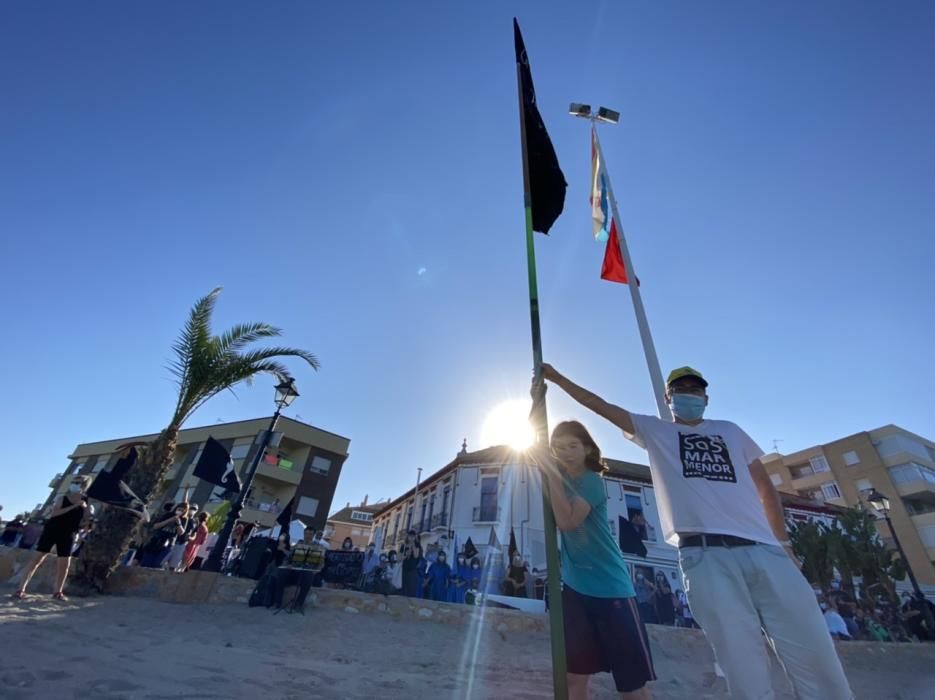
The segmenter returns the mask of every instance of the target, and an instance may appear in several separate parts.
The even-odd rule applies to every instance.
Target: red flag
[[[604,258],[601,271],[601,279],[624,284],[628,284],[628,278],[623,259],[621,254],[619,240],[616,225],[615,217],[611,222],[609,238],[606,244]]]

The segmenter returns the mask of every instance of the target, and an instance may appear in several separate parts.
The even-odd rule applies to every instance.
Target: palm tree
[[[188,319],[173,347],[174,358],[168,366],[177,381],[179,393],[174,413],[167,427],[150,443],[139,450],[139,458],[126,477],[127,484],[142,500],[149,500],[165,477],[174,459],[179,430],[197,409],[217,394],[242,382],[250,382],[259,373],[273,374],[279,381],[291,379],[290,371],[277,360],[283,357],[298,357],[317,370],[320,364],[314,355],[304,350],[288,347],[248,348],[256,341],[281,336],[282,330],[264,323],[239,324],[216,336],[211,333],[211,319],[221,288],[216,288],[193,305]],[[95,528],[96,535],[88,540],[82,550],[77,580],[100,591],[129,545],[140,522],[138,517],[125,511],[106,507]]]

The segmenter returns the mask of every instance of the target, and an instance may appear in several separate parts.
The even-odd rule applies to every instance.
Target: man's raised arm
[[[559,387],[580,404],[599,415],[631,435],[635,434],[633,422],[628,411],[616,405],[609,403],[599,396],[579,386],[560,373],[554,367],[544,362],[541,366],[541,376]]]

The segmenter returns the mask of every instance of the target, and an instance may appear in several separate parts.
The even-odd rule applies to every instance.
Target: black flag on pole
[[[519,551],[517,545],[514,531],[512,526],[510,532],[510,537],[508,549],[508,552],[511,562],[515,554],[516,555]]]
[[[138,453],[134,444],[118,447],[119,458],[110,470],[101,471],[94,480],[87,492],[88,497],[117,508],[129,511],[148,521],[149,517],[144,501],[136,496],[124,480],[130,470],[135,464],[138,458]]]
[[[528,168],[533,230],[546,234],[563,210],[567,184],[559,164],[556,153],[539,111],[528,58],[518,23],[514,17],[514,38],[516,58],[519,69]]]
[[[193,475],[230,491],[239,492],[241,488],[241,484],[234,468],[234,464],[228,451],[215,438],[209,437],[206,442],[199,460],[194,470]]]
[[[288,532],[292,517],[293,505],[294,497],[286,505],[276,519],[277,524],[279,524],[284,532]]]
[[[468,537],[464,545],[463,551],[466,558],[471,559],[478,555],[478,551],[476,547],[473,543],[471,538]]]

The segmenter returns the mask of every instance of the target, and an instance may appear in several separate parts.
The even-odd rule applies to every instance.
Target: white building
[[[518,547],[535,578],[544,578],[546,567],[542,498],[538,469],[523,462],[523,455],[503,445],[469,453],[464,448],[454,460],[388,504],[373,520],[373,540],[383,552],[395,549],[404,541],[406,531],[416,530],[424,547],[444,535],[449,538],[450,550],[461,549],[469,537],[483,557],[494,567],[502,567],[512,531]],[[645,558],[626,552],[624,556],[635,574],[634,567],[645,567],[648,577],[662,569],[674,589],[680,588],[677,571],[677,550],[663,541],[648,466],[606,459],[608,468],[604,475],[608,520],[612,532],[619,542],[621,531],[641,515],[646,525],[639,525],[641,539],[647,551]]]

